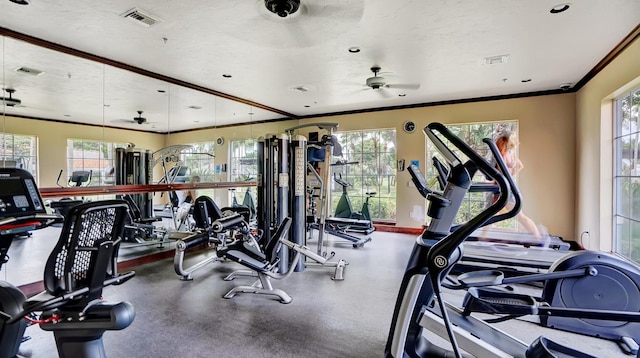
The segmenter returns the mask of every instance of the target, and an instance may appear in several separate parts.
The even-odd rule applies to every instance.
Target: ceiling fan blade
[[[415,90],[419,89],[421,85],[419,84],[388,84],[384,87],[388,88],[397,89],[402,89]]]
[[[379,89],[375,89],[374,91],[380,94],[382,97],[387,98],[391,98],[393,95],[388,91],[383,88],[377,88]]]

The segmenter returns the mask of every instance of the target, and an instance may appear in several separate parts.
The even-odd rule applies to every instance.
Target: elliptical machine
[[[128,205],[120,200],[111,200],[86,203],[71,207],[65,218],[60,237],[45,265],[44,283],[45,291],[28,299],[18,288],[7,282],[0,281],[0,358],[8,358],[16,356],[27,325],[27,320],[39,324],[42,329],[54,332],[59,357],[105,357],[102,335],[107,330],[120,330],[130,325],[135,317],[135,310],[129,302],[109,303],[102,301],[102,288],[108,285],[124,283],[135,275],[134,271],[118,275],[116,262],[119,243],[121,239]],[[8,250],[14,235],[29,230],[35,230],[46,227],[60,220],[60,215],[48,215],[32,175],[23,169],[0,169],[0,216],[0,267],[6,260]],[[34,312],[42,312],[37,320]]]
[[[535,315],[543,317],[543,324],[556,328],[606,338],[605,332],[609,332],[613,339],[623,341],[630,353],[634,354],[640,334],[640,291],[640,269],[616,256],[590,251],[575,252],[560,259],[552,266],[548,273],[505,279],[497,269],[458,277],[459,285],[450,285],[446,278],[451,269],[462,256],[462,243],[475,229],[496,221],[495,216],[508,203],[509,187],[514,185],[495,145],[489,139],[485,140],[507,178],[440,123],[432,123],[423,130],[452,168],[443,193],[430,192],[427,198],[430,202],[428,214],[431,219],[428,229],[417,239],[401,284],[385,352],[386,357],[452,357],[463,357],[462,350],[478,356],[551,357],[559,356],[574,357],[592,357],[586,354],[551,341],[541,336],[531,344],[527,344],[473,316],[472,312],[498,313],[510,316]],[[474,162],[483,174],[498,184],[500,193],[496,201],[481,213],[451,233],[452,222],[470,186],[471,178],[461,161],[439,137],[444,138]],[[530,296],[516,295],[504,291],[474,288],[546,280],[541,302]],[[469,288],[463,310],[443,301],[442,288]],[[451,350],[437,346],[422,334],[425,328],[451,342]]]

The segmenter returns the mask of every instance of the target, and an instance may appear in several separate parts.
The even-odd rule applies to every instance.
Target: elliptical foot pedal
[[[480,271],[474,271],[461,274],[457,278],[458,281],[464,288],[480,286],[492,286],[499,285],[503,282],[504,278],[504,272],[497,270],[482,270]]]
[[[526,352],[525,357],[530,358],[550,358],[563,357],[586,358],[596,358],[596,357],[579,351],[562,345],[546,338],[547,337],[540,336],[530,345]]]
[[[637,356],[640,350],[640,348],[638,344],[633,338],[629,337],[621,337],[621,338],[618,342],[618,344],[623,352],[628,355]]]
[[[462,315],[468,315],[475,312],[494,314],[523,315],[534,315],[538,310],[537,301],[532,296],[501,291],[490,289],[480,289],[472,287],[468,290],[463,302],[464,310]]]

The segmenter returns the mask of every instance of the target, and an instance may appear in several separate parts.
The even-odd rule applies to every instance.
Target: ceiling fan
[[[369,69],[373,72],[374,76],[367,78],[365,86],[370,89],[374,90],[383,96],[388,98],[393,95],[385,90],[387,89],[416,90],[420,88],[420,83],[409,84],[387,83],[387,80],[383,77],[378,75],[382,68],[378,66],[374,66]]]
[[[117,120],[117,121],[129,123],[136,123],[140,125],[145,124],[150,124],[145,117],[142,117],[143,111],[141,110],[137,110],[138,116],[134,117],[131,119],[121,119]]]
[[[5,90],[8,94],[8,97],[0,97],[0,101],[5,105],[9,107],[12,107],[21,106],[22,101],[19,99],[13,97],[13,95],[16,91],[15,89],[9,88],[5,88]]]

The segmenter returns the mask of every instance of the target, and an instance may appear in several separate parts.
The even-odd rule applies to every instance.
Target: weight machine
[[[321,216],[318,247],[318,253],[314,253],[310,248],[306,247],[307,219],[306,183],[307,163],[307,141],[305,137],[300,135],[292,136],[293,132],[298,129],[310,126],[315,126],[322,129],[331,128],[335,129],[338,124],[328,123],[317,123],[290,128],[280,135],[269,134],[258,140],[257,211],[258,228],[264,232],[264,237],[272,237],[274,229],[279,226],[286,217],[291,217],[292,221],[289,231],[289,240],[292,244],[280,251],[279,272],[286,273],[291,262],[289,257],[298,252],[324,267],[331,267],[336,269],[333,279],[342,281],[342,273],[347,263],[343,260],[330,261],[333,256],[327,257],[321,254],[325,216]],[[306,265],[314,263],[300,260],[296,264],[295,271],[303,271]],[[328,145],[329,151],[329,159],[331,154],[331,146]],[[323,195],[326,201],[326,190]]]

